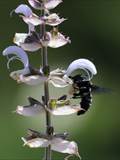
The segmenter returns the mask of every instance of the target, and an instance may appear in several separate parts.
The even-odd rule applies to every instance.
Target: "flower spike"
[[[48,63],[48,47],[53,48],[58,48],[63,46],[71,42],[69,37],[67,37],[58,30],[59,25],[67,19],[61,17],[56,13],[51,13],[51,10],[58,6],[64,0],[27,0],[31,7],[39,11],[39,15],[35,14],[29,6],[25,4],[18,5],[11,13],[12,14],[13,12],[19,15],[22,19],[28,26],[28,33],[15,33],[13,41],[17,46],[9,46],[3,51],[3,55],[9,57],[7,65],[8,69],[11,61],[16,60],[20,60],[23,64],[23,68],[20,70],[12,71],[9,76],[19,83],[24,83],[31,86],[41,84],[41,82],[44,86],[44,93],[41,98],[42,102],[39,101],[31,97],[28,97],[28,105],[18,105],[15,113],[20,114],[18,115],[29,117],[38,115],[45,114],[46,120],[46,132],[42,133],[31,129],[29,129],[27,136],[22,138],[25,147],[25,145],[31,148],[45,148],[45,159],[52,159],[51,154],[51,150],[56,151],[65,154],[69,155],[64,159],[67,160],[72,156],[76,156],[81,159],[78,149],[78,144],[74,141],[69,141],[67,132],[61,133],[54,133],[54,128],[51,120],[51,116],[66,116],[74,114],[80,115],[86,112],[89,108],[91,104],[92,100],[92,91],[98,86],[92,85],[91,79],[97,72],[95,65],[90,61],[86,59],[78,59],[74,61],[70,64],[66,70],[60,69],[58,68],[50,72],[50,67]],[[24,51],[34,52],[40,50],[41,57],[42,60],[40,68],[35,68],[29,63],[28,54]],[[68,93],[58,98],[49,96],[49,84],[51,84],[55,87],[61,88],[68,87],[67,89]],[[81,73],[75,75],[77,70],[81,70]],[[49,31],[48,30],[51,26],[53,29]],[[84,70],[85,74],[82,74]],[[80,102],[77,101],[80,99]]]

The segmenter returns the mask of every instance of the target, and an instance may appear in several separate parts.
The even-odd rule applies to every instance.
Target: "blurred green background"
[[[69,19],[61,25],[60,30],[71,37],[72,44],[58,49],[49,49],[49,63],[52,68],[61,67],[66,68],[70,62],[78,58],[87,58],[93,61],[97,67],[98,73],[94,78],[93,81],[96,85],[107,87],[112,89],[113,93],[108,94],[96,95],[93,96],[93,103],[89,111],[85,115],[78,117],[76,115],[65,117],[53,117],[53,122],[57,132],[61,132],[68,131],[72,140],[78,141],[80,153],[84,160],[120,160],[120,90],[120,84],[119,86],[120,78],[120,0],[64,0],[64,3],[54,10],[62,16]],[[0,62],[1,69],[0,70],[0,125],[0,159],[3,160],[42,160],[42,156],[45,150],[41,149],[31,149],[22,146],[23,144],[20,137],[25,135],[28,128],[39,130],[43,130],[45,125],[44,116],[29,118],[22,117],[12,113],[15,109],[17,105],[27,104],[27,96],[32,96],[39,99],[43,92],[41,87],[30,87],[23,84],[19,85],[16,82],[9,78],[9,72],[6,66],[7,59],[1,55]],[[11,19],[9,15],[12,9],[16,8],[20,3],[27,3],[27,0],[16,0],[8,1],[0,0],[0,53],[6,47],[13,44],[12,41],[15,32],[27,32],[27,26],[15,13]],[[36,53],[30,54],[30,62],[38,67],[41,62],[40,52]],[[52,160],[61,160],[65,156],[55,152]],[[11,69],[17,69],[18,67],[17,61],[11,64]],[[61,90],[56,89],[55,91],[57,95]],[[50,91],[53,92],[53,87]],[[78,158],[73,157],[74,160]]]

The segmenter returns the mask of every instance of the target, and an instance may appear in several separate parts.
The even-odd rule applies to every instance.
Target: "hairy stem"
[[[47,47],[45,46],[43,46],[41,50],[42,58],[42,64],[44,75],[47,76],[49,75],[49,70],[47,69],[48,67],[48,60],[47,51]],[[44,84],[44,102],[46,106],[47,107],[49,108],[48,102],[49,100],[49,90],[48,81],[45,81]],[[51,135],[50,129],[51,127],[51,116],[49,112],[47,110],[46,113],[46,133],[48,136]],[[51,160],[51,145],[49,145],[45,150],[45,160]],[[42,40],[45,41],[46,27],[46,25],[44,24],[42,24],[40,29],[41,29]],[[45,14],[44,8],[41,12],[41,15],[44,16]]]

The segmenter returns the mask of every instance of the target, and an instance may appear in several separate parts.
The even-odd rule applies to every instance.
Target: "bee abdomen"
[[[77,115],[80,115],[85,113],[89,108],[91,106],[92,98],[90,94],[86,95],[88,96],[82,97],[80,104],[80,106],[83,110],[77,112]]]

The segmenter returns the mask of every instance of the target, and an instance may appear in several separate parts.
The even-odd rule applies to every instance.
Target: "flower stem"
[[[47,46],[43,46],[41,50],[42,58],[42,65],[43,71],[45,76],[48,76],[49,74],[48,59],[47,50]],[[48,102],[49,100],[49,90],[48,81],[45,81],[44,84],[44,102],[45,106],[49,108]],[[51,128],[51,116],[49,112],[47,110],[46,112],[46,133],[48,136],[49,137],[52,133],[50,132]],[[49,145],[45,150],[45,160],[51,160],[51,145]],[[42,40],[45,41],[46,27],[46,25],[44,24],[42,24],[40,29],[41,29]],[[41,16],[44,16],[45,14],[44,8],[41,12]]]

